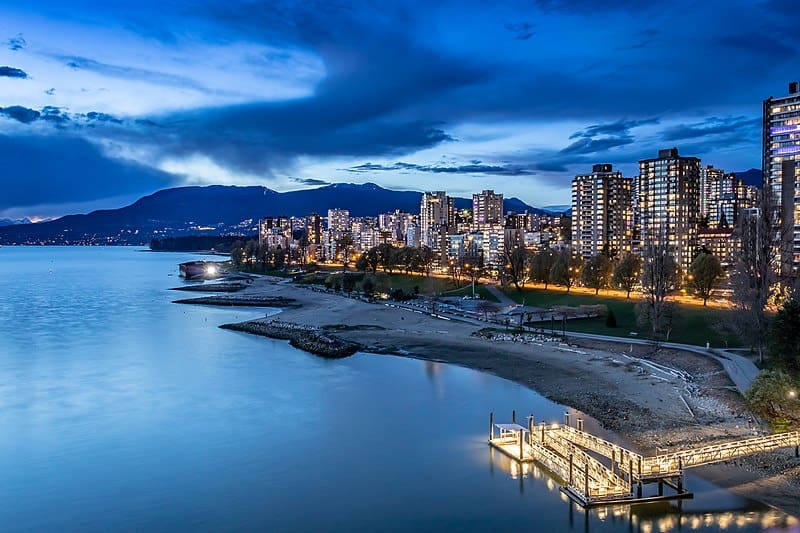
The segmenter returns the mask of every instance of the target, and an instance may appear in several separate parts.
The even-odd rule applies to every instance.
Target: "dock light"
[[[206,265],[205,270],[206,275],[209,276],[215,276],[218,272],[218,267],[215,265]]]

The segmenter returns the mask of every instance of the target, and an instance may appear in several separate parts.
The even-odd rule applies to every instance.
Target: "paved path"
[[[664,342],[659,344],[662,347],[688,351],[713,358],[719,361],[739,391],[742,395],[751,386],[760,371],[753,362],[740,355],[716,349],[708,349],[704,347],[678,343]],[[571,332],[567,331],[565,335],[573,337],[629,344],[646,345],[652,344],[652,341],[644,339],[615,337],[586,333]]]
[[[499,303],[504,306],[514,306],[519,305],[495,285],[488,283],[484,285],[489,292],[498,299]]]

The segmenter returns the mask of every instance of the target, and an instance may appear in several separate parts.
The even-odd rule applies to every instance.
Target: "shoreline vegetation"
[[[291,346],[327,357],[343,357],[353,353],[388,354],[459,365],[514,381],[558,403],[581,411],[615,434],[617,439],[644,453],[690,447],[717,441],[727,441],[767,431],[768,427],[756,420],[718,361],[704,355],[653,346],[584,339],[571,339],[568,345],[558,337],[493,329],[465,321],[441,319],[409,307],[371,303],[265,276],[259,277],[235,294],[178,300],[182,303],[282,307],[281,314],[235,324],[224,324],[222,328],[290,341]],[[691,470],[698,475],[741,495],[767,503],[797,518],[800,507],[800,462],[791,452],[784,450]]]

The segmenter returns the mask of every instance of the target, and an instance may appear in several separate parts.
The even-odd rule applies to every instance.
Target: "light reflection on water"
[[[116,248],[2,248],[0,254],[0,527],[5,530],[173,530],[177,529],[466,530],[497,528],[591,531],[660,531],[665,528],[758,530],[773,513],[694,478],[687,482],[698,498],[684,503],[681,513],[674,507],[594,510],[587,515],[564,500],[555,482],[537,468],[513,474],[507,459],[492,454],[485,442],[489,411],[505,413],[524,408],[539,420],[561,420],[564,409],[511,382],[457,367],[400,358],[362,354],[344,360],[326,361],[295,350],[286,343],[220,330],[216,324],[263,315],[265,310],[181,306],[169,302],[187,294],[164,290],[180,283],[176,264],[193,256],[181,254],[154,254]]]

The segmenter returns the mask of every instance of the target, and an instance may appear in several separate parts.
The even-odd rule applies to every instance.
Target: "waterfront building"
[[[698,234],[700,218],[700,159],[695,157],[684,157],[679,155],[677,148],[659,150],[657,158],[643,160],[639,161],[640,171],[636,182],[637,202],[636,206],[641,246],[656,245],[668,245],[680,266],[686,273],[698,249]]]
[[[485,190],[478,194],[473,194],[472,225],[474,229],[479,229],[485,225],[495,225],[503,223],[503,194],[497,194],[492,190]]]
[[[791,82],[789,86],[789,95],[777,98],[769,97],[763,103],[762,148],[762,167],[764,175],[764,182],[771,190],[770,203],[773,211],[772,216],[775,220],[776,245],[779,252],[781,273],[788,274],[797,270],[800,265],[800,186],[798,186],[800,159],[800,82]]]
[[[632,246],[633,224],[633,179],[623,177],[622,173],[613,169],[611,164],[595,164],[591,173],[576,175],[572,182],[572,221],[571,234],[573,251],[582,257],[587,258],[607,250],[618,254],[630,251]]]

